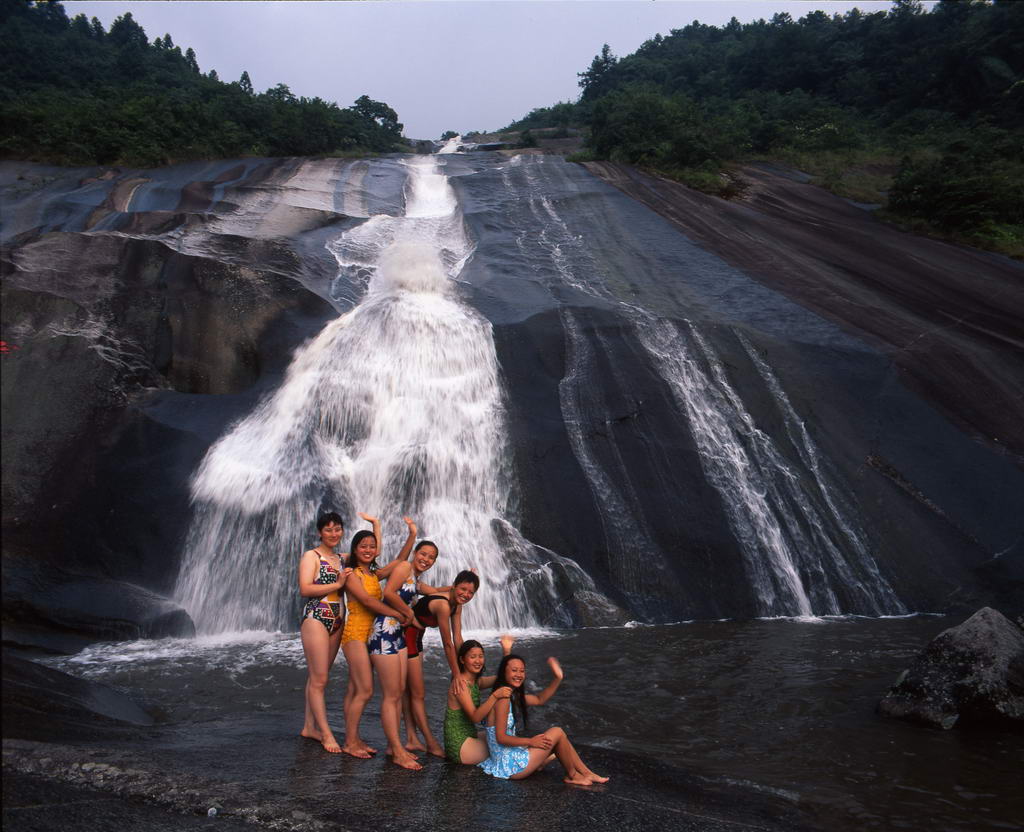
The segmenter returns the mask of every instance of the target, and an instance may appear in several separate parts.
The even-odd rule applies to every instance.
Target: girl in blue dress
[[[535,736],[529,736],[528,707],[545,704],[558,688],[564,676],[559,662],[554,657],[547,659],[553,674],[552,682],[538,695],[525,693],[526,665],[523,658],[513,653],[503,658],[496,675],[495,686],[512,688],[511,698],[498,700],[487,720],[486,737],[490,757],[479,764],[484,771],[502,779],[523,779],[544,766],[554,754],[562,765],[565,772],[564,783],[581,786],[607,782],[609,778],[595,774],[582,761],[563,730],[556,725]]]

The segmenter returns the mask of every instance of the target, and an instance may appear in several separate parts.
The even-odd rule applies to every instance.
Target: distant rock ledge
[[[878,712],[885,716],[904,719],[943,729],[961,726],[986,725],[1024,730],[1024,630],[993,608],[983,607],[963,623],[940,633],[900,676],[878,706]]]

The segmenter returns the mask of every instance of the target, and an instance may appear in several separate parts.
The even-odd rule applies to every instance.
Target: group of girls
[[[528,707],[544,704],[559,687],[564,674],[556,659],[548,659],[554,678],[538,695],[525,693],[526,661],[511,653],[512,637],[501,638],[503,657],[495,676],[484,676],[484,651],[478,641],[461,639],[461,610],[479,588],[479,578],[473,571],[461,571],[449,587],[433,587],[421,580],[439,556],[437,546],[427,539],[416,544],[417,527],[410,517],[404,518],[409,533],[397,557],[382,567],[377,565],[382,529],[377,517],[358,515],[373,528],[355,533],[347,556],[337,552],[345,531],[341,517],[332,511],[317,519],[320,544],[301,555],[298,574],[299,594],[308,599],[303,610],[300,632],[308,668],[302,736],[317,740],[328,751],[367,759],[377,752],[359,736],[361,715],[373,693],[373,673],[376,669],[382,688],[381,723],[387,742],[386,752],[398,766],[412,770],[422,769],[415,752],[422,751],[468,765],[477,765],[494,776],[507,779],[523,779],[556,757],[563,766],[567,783],[583,786],[607,781],[586,767],[561,728],[555,727],[529,737]],[[452,678],[444,723],[444,748],[433,735],[426,715],[422,657],[424,629],[438,626]],[[344,700],[345,744],[340,746],[330,728],[326,714],[325,687],[340,646],[349,665],[348,684]],[[401,719],[405,714],[407,742],[401,742]],[[481,703],[480,689],[492,688],[490,696]]]

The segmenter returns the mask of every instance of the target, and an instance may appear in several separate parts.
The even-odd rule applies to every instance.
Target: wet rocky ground
[[[327,756],[317,744],[294,736],[294,714],[255,714],[250,718],[148,732],[82,744],[51,744],[20,740],[4,740],[4,827],[8,832],[75,827],[88,830],[262,828],[300,831],[366,829],[382,830],[537,829],[639,830],[653,827],[686,830],[795,830],[812,827],[791,802],[774,796],[712,786],[687,772],[630,755],[594,748],[581,748],[594,770],[614,772],[608,785],[581,789],[562,784],[556,765],[525,782],[499,781],[477,770],[430,758],[421,772],[406,772],[379,758],[367,762],[341,755]],[[366,738],[382,747],[382,736],[371,726]]]

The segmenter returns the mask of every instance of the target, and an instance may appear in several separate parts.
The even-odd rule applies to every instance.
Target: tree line
[[[215,70],[202,73],[194,49],[177,46],[168,33],[151,41],[129,12],[117,18],[106,32],[100,20],[80,14],[70,19],[61,3],[0,0],[0,99],[5,127],[0,142],[0,156],[60,164],[113,164],[152,166],[189,159],[220,158],[243,155],[276,156],[384,152],[406,148],[397,114],[387,104],[362,96],[346,109],[320,98],[297,97],[284,83],[256,93],[247,71],[235,82],[220,81]]]
[[[1024,1],[942,0],[927,12],[918,0],[896,0],[889,11],[866,14],[854,9],[842,15],[813,11],[795,21],[787,12],[743,25],[734,18],[722,28],[694,22],[665,36],[655,35],[631,55],[619,59],[606,45],[579,77],[580,99],[534,110],[507,130],[578,127],[585,130],[587,156],[644,166],[692,183],[725,187],[719,173],[728,163],[759,156],[779,156],[822,167],[890,159],[896,175],[883,182],[889,215],[1018,254],[1024,249]]]

